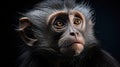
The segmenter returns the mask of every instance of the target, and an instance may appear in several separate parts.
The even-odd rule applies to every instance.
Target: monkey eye
[[[81,19],[79,18],[75,18],[74,20],[74,24],[77,25],[79,25],[81,23]]]
[[[58,29],[60,29],[64,27],[65,25],[64,21],[60,20],[54,22],[54,27]]]

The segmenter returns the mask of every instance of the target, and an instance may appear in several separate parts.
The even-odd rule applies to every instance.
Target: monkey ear
[[[23,17],[18,20],[20,21],[19,26],[20,36],[25,43],[30,46],[33,46],[34,44],[37,40],[34,36],[34,34],[33,34],[31,29],[32,23],[30,22],[28,17]]]

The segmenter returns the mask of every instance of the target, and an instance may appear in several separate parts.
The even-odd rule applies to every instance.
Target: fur
[[[31,23],[32,21],[32,26],[31,28],[34,33],[35,36],[38,40],[37,45],[38,46],[28,47],[26,49],[20,57],[19,60],[19,67],[119,67],[117,61],[106,52],[103,50],[101,48],[97,42],[96,37],[95,39],[93,29],[94,23],[90,24],[92,25],[87,25],[87,29],[84,33],[86,34],[84,34],[86,42],[85,50],[78,56],[74,57],[67,57],[63,56],[56,51],[48,47],[51,45],[57,42],[57,40],[55,40],[59,38],[59,36],[55,35],[56,36],[51,36],[52,33],[49,33],[50,31],[47,26],[46,22],[48,21],[46,20],[51,13],[62,10],[63,11],[76,10],[82,12],[85,17],[87,22],[91,20],[91,22],[95,22],[91,19],[94,19],[93,16],[94,11],[90,9],[90,7],[86,4],[84,2],[80,3],[77,3],[73,0],[46,0],[42,2],[37,4],[34,8],[27,12],[23,14],[23,16],[28,17],[30,21]]]

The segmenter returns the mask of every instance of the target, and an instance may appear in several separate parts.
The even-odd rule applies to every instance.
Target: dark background
[[[94,8],[96,17],[95,23],[96,21],[95,30],[95,34],[97,38],[98,38],[102,45],[103,49],[105,49],[107,51],[120,62],[120,15],[120,8],[119,6],[120,2],[116,0],[87,0],[85,1],[89,1],[92,7]],[[20,43],[20,40],[18,36],[16,31],[14,30],[17,28],[19,15],[18,12],[23,11],[23,9],[30,7],[34,4],[41,0],[17,0],[13,1],[9,0],[5,0],[0,3],[2,4],[0,10],[1,11],[0,16],[2,17],[0,22],[1,40],[1,44],[0,48],[2,52],[0,54],[1,57],[0,61],[2,62],[2,66],[1,64],[0,67],[15,67],[15,61],[18,55],[17,53],[19,48],[18,46],[23,43]]]

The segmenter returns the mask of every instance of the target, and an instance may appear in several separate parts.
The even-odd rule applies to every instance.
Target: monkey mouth
[[[70,44],[69,45],[61,47],[60,50],[61,53],[66,56],[76,56],[80,54],[82,52],[83,48],[83,44],[79,42],[74,42]]]
[[[84,45],[80,42],[70,42],[67,44],[63,44],[65,45],[60,46],[60,48],[68,48],[72,46],[72,45],[79,44]]]
[[[73,42],[73,43],[68,46],[71,46],[77,44],[82,44],[79,42]]]

